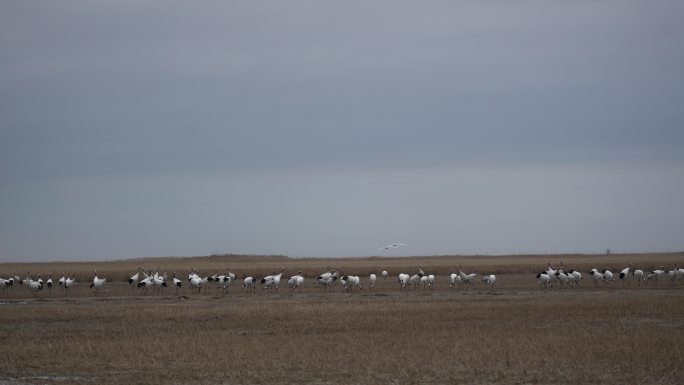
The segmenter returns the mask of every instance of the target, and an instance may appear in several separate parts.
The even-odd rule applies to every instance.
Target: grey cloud
[[[1,192],[4,229],[15,234],[6,255],[17,255],[21,243],[34,239],[31,226],[44,227],[47,235],[54,227],[39,224],[41,211],[11,207],[17,196],[64,214],[87,216],[88,208],[74,205],[64,212],[60,201],[46,193],[107,178],[119,182],[95,193],[113,199],[96,200],[96,208],[110,214],[124,204],[117,196],[129,197],[131,206],[141,210],[152,197],[135,198],[125,191],[142,178],[213,185],[215,180],[241,180],[241,175],[307,175],[301,183],[333,174],[352,182],[351,174],[381,169],[388,173],[411,169],[496,168],[533,169],[541,164],[573,168],[611,164],[668,169],[682,167],[684,77],[682,3],[677,1],[563,2],[315,2],[100,2],[88,4],[66,1],[38,5],[13,0],[0,5],[0,177],[7,188]],[[405,207],[426,199],[442,206],[452,204],[445,196],[426,198],[417,192],[406,194]],[[325,244],[317,240],[305,252],[292,245],[278,252],[279,241],[261,247],[275,252],[314,253]],[[339,199],[334,214],[346,226],[359,220],[345,217],[349,203]],[[330,254],[356,253],[349,241],[335,245]],[[208,212],[194,203],[182,202],[202,215],[190,215],[197,226]],[[416,219],[428,223],[436,206],[415,213]],[[488,250],[506,250],[516,237],[500,235],[506,239]],[[213,242],[194,233],[191,250]],[[377,197],[397,191],[381,184],[374,187]],[[305,199],[314,206],[329,202],[313,193]],[[221,196],[205,196],[208,205],[222,206]],[[381,224],[368,219],[368,232],[380,232]],[[272,177],[251,181],[267,190]],[[492,174],[500,186],[516,183]],[[152,227],[152,214],[136,218]],[[25,223],[23,232],[12,228],[11,222]],[[268,238],[283,236],[273,227]],[[262,251],[252,244],[241,251]],[[282,215],[297,218],[302,215],[291,211]],[[426,225],[426,231],[440,234],[440,230]],[[144,247],[131,245],[130,255]],[[275,192],[262,200],[278,200]],[[669,206],[682,201],[670,196]],[[303,224],[300,233],[313,229]],[[579,210],[577,201],[568,211]],[[447,172],[433,178],[448,178]]]

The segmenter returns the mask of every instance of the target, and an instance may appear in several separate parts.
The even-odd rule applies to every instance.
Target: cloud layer
[[[600,251],[610,247],[619,250],[682,249],[677,230],[684,226],[681,197],[684,138],[684,92],[683,5],[678,1],[638,2],[423,2],[196,2],[120,1],[91,3],[63,1],[45,4],[9,0],[0,6],[0,259],[93,258],[202,254],[212,252],[281,253],[297,256],[370,255],[387,242],[406,242],[406,254]]]

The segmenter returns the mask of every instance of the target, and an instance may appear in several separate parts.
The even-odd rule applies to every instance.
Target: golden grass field
[[[108,262],[11,264],[0,264],[0,277],[53,274],[54,281],[66,271],[80,282],[66,298],[59,287],[33,295],[24,287],[12,287],[0,295],[0,340],[3,350],[0,366],[0,384],[287,384],[401,384],[424,383],[467,384],[683,384],[684,286],[662,279],[657,286],[636,287],[632,276],[629,288],[619,283],[595,288],[587,273],[593,267],[618,272],[629,263],[643,270],[684,265],[684,253],[614,255],[451,256],[396,258],[314,259],[256,256],[225,256],[128,260]],[[240,278],[246,274],[260,277],[285,266],[284,278],[302,270],[307,277],[305,289],[292,292],[283,283],[278,293],[244,293],[236,283],[225,296],[215,290],[204,296],[184,287],[177,296],[173,288],[145,296],[124,281],[139,268],[179,273],[185,284],[189,268],[198,268],[203,276],[229,269]],[[583,271],[582,287],[540,289],[534,276],[552,262],[557,268],[561,259],[566,268]],[[362,277],[363,290],[328,292],[311,286],[311,280],[329,267]],[[465,271],[497,274],[497,285],[492,289],[479,282],[469,291],[448,288],[448,275],[461,265]],[[435,290],[400,290],[395,281],[398,272],[415,273],[419,265],[428,273],[438,274]],[[371,290],[367,287],[367,274],[387,269],[392,277]],[[94,270],[109,280],[97,298],[88,287]]]

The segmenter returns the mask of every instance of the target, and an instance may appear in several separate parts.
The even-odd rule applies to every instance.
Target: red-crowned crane
[[[466,290],[466,291],[469,290],[470,284],[472,283],[472,279],[477,275],[477,270],[476,268],[474,273],[466,274],[462,272],[462,268],[459,264],[459,275],[463,283]]]
[[[138,280],[139,282],[141,268],[139,267],[136,273],[128,279],[129,286],[134,287],[136,287],[133,285],[137,285]]]
[[[173,284],[176,289],[176,295],[178,295],[178,293],[182,286],[182,282],[180,279],[176,278],[176,272],[174,271],[172,276],[172,280]]]
[[[248,291],[249,292],[255,293],[256,291],[256,279],[250,276],[244,278],[242,287]]]
[[[106,278],[98,278],[96,270],[94,270],[94,277],[90,287],[92,290],[94,287],[94,295],[96,296],[98,295],[99,291],[104,285],[107,279]]]
[[[631,262],[626,268],[622,269],[618,276],[622,282],[624,288],[625,284],[629,285],[628,277],[631,266]]]

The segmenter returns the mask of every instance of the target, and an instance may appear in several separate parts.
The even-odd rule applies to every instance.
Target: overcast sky
[[[283,254],[291,256],[335,256],[536,253],[684,250],[684,1],[669,1],[195,1],[18,1],[0,2],[0,261],[115,259],[133,257],[203,255],[214,253]],[[376,249],[394,241],[408,244],[404,248],[381,252]]]

